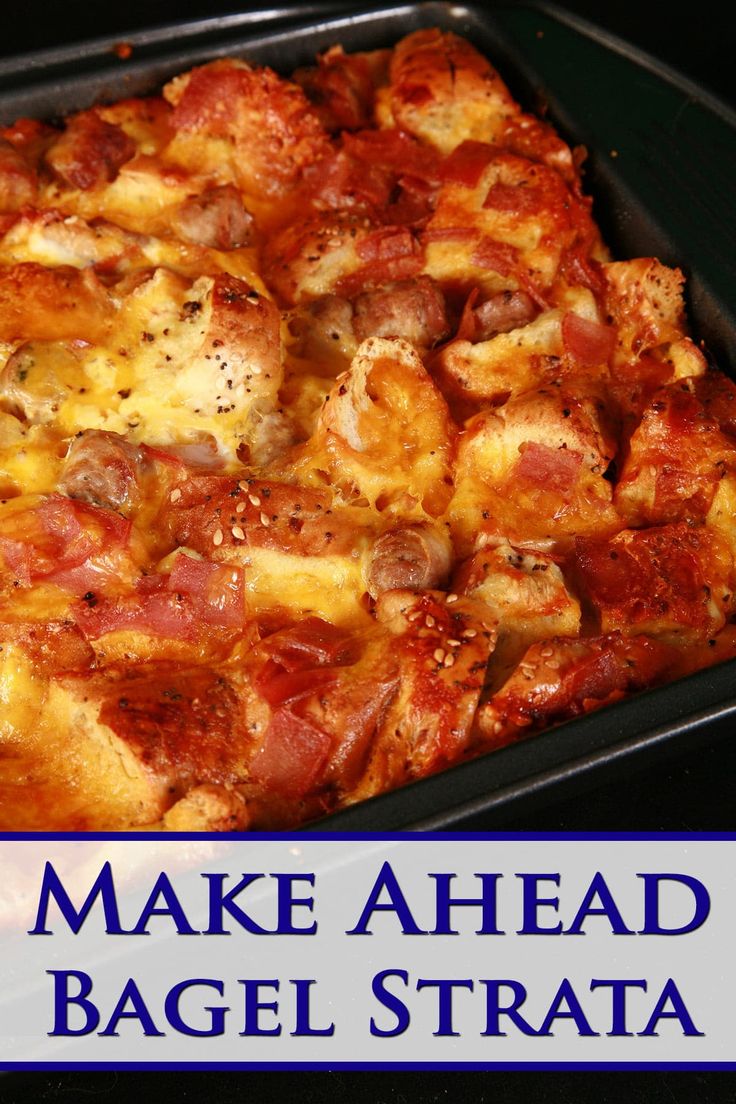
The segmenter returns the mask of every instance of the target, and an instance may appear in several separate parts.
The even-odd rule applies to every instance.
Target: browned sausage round
[[[367,574],[367,587],[373,598],[386,591],[396,589],[420,590],[438,587],[447,576],[452,562],[452,551],[449,539],[444,532],[426,522],[390,530],[377,539],[372,549]]]
[[[145,462],[144,452],[116,433],[94,430],[89,430],[73,440],[68,451],[59,483],[59,490],[70,497],[83,500],[92,504],[123,512],[138,499],[140,489],[139,484]]]

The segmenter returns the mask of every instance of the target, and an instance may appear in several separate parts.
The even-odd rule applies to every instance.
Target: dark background
[[[0,1104],[100,1099],[101,1103],[136,1100],[233,1102],[250,1098],[265,1104],[300,1101],[304,1104],[349,1100],[354,1104],[410,1104],[415,1101],[438,1104],[460,1100],[502,1103],[530,1100],[551,1104],[596,1100],[603,1104],[685,1104],[689,1102],[736,1102],[736,1077],[730,1073],[576,1073],[555,1072],[493,1073],[182,1073],[102,1073],[12,1074],[0,1080]],[[729,723],[698,737],[698,744],[672,758],[644,765],[627,764],[623,777],[598,785],[590,778],[584,790],[555,790],[533,806],[515,806],[492,820],[482,815],[462,825],[466,829],[500,828],[535,831],[736,831],[736,743]],[[680,7],[651,2],[598,4],[588,0],[566,0],[564,6],[658,56],[732,103],[736,103],[734,56],[736,49],[736,17],[731,6],[703,0]],[[0,32],[0,57],[103,35],[120,33],[177,20],[245,10],[253,6],[229,0],[128,0],[124,4],[98,0],[65,0],[51,4],[38,0],[22,0],[7,11]]]

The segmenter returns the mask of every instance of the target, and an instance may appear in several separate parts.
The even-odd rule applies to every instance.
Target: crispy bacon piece
[[[422,226],[433,210],[440,177],[440,160],[437,154],[404,132],[394,129],[381,129],[342,134],[341,145],[326,157],[307,168],[304,174],[306,195],[317,208],[362,211],[375,222],[389,226]]]
[[[363,160],[345,137],[342,148],[332,149],[325,157],[306,168],[304,174],[304,191],[315,208],[322,210],[342,210],[364,213],[376,221],[380,221],[385,212],[393,191],[398,185],[398,175],[392,166],[386,166],[372,159]]]
[[[387,78],[388,51],[375,51],[371,53],[346,54],[341,46],[334,46],[317,57],[318,66],[295,71],[293,78],[304,90],[324,127],[329,131],[352,130],[371,125],[376,85]]]
[[[386,657],[384,636],[361,640],[319,618],[310,618],[266,638],[255,651],[270,656],[255,678],[256,690],[272,709],[271,718],[261,746],[250,767],[250,777],[265,788],[298,799],[314,788],[329,786],[331,794],[325,794],[326,805],[334,802],[341,791],[354,784],[365,762],[372,737],[396,688],[398,673],[391,657]]]
[[[227,635],[244,628],[245,618],[243,575],[240,569],[196,559],[181,553],[176,557],[169,576],[149,575],[140,579],[135,593],[131,596],[110,598],[94,594],[78,603],[72,612],[86,640],[96,641],[108,633],[133,630],[174,641],[193,641],[218,630]]]
[[[58,139],[50,146],[45,155],[46,162],[65,183],[74,188],[88,190],[112,182],[116,177],[122,165],[133,157],[136,151],[135,144],[120,127],[104,121],[96,110],[79,113],[67,121],[65,129]]]
[[[582,317],[579,314],[567,311],[562,318],[562,339],[566,354],[580,367],[595,367],[608,362],[613,352],[616,341],[616,334],[613,328]]]
[[[429,349],[446,336],[449,328],[446,314],[444,297],[440,288],[430,277],[420,276],[416,279],[396,282],[375,290],[361,293],[354,301],[353,330],[358,341],[371,337],[400,337],[420,349]]]
[[[200,194],[191,197],[179,205],[171,218],[171,226],[177,234],[186,240],[217,250],[229,250],[251,244],[253,233],[253,217],[247,210],[237,189],[230,184],[209,188]]]
[[[389,651],[391,642],[382,637],[381,643],[368,648],[363,660],[338,680],[333,690],[323,697],[320,691],[311,701],[319,703],[319,708],[313,710],[313,715],[333,734],[332,751],[325,775],[327,783],[336,789],[341,804],[359,781],[370,760],[375,742],[380,738],[386,724],[390,724],[390,709],[399,689],[400,670],[395,658]]]
[[[519,262],[519,250],[513,245],[503,242],[496,241],[489,237],[481,238],[471,257],[471,263],[481,268],[495,272],[504,277],[509,276],[513,273]]]
[[[355,661],[355,643],[347,631],[318,617],[308,617],[295,625],[267,637],[262,644],[262,649],[280,666],[291,673],[319,667],[338,666]]]
[[[250,763],[250,779],[268,789],[292,798],[301,798],[317,784],[327,764],[331,743],[330,735],[305,718],[297,715],[287,706],[282,706],[273,713],[261,747]]]
[[[527,441],[519,446],[520,458],[517,463],[511,478],[533,488],[545,489],[559,495],[563,500],[568,501],[577,483],[583,461],[583,453],[567,448],[554,448],[539,442]]]
[[[423,255],[420,243],[407,227],[395,226],[386,226],[372,231],[356,242],[356,248],[359,264],[358,269],[342,276],[335,287],[341,294],[351,297],[364,289],[395,281],[403,281],[420,274],[423,264]]]
[[[643,632],[674,641],[693,642],[720,631],[733,604],[732,583],[733,561],[727,545],[717,534],[702,527],[695,528],[682,523],[641,530],[624,530],[607,541],[592,537],[577,537],[573,565],[580,587],[598,616],[603,632],[618,630],[628,634]]]
[[[71,498],[77,499],[113,510],[128,512],[135,509],[140,499],[142,477],[146,463],[146,456],[141,448],[130,443],[118,434],[97,430],[88,430],[72,440],[64,464],[58,485],[60,491]]]
[[[316,693],[324,695],[327,689],[335,685],[337,673],[328,668],[310,667],[302,670],[288,671],[275,662],[271,661],[266,663],[255,679],[255,685],[259,693],[270,706],[274,709],[284,705],[290,705]]]
[[[226,567],[180,553],[175,559],[167,582],[168,589],[179,598],[183,595],[189,599],[199,620],[208,626],[226,629],[242,629],[245,622],[244,590],[242,572],[230,565]]]
[[[132,525],[118,514],[67,498],[56,493],[28,503],[18,500],[18,507],[5,512],[0,520],[0,555],[5,564],[6,574],[11,576],[17,585],[27,587],[40,580],[52,582],[73,593],[82,594],[98,582],[113,579],[120,566],[108,560],[109,555],[125,548]]]
[[[369,638],[359,638],[316,618],[308,618],[265,639],[257,650],[271,656],[256,678],[257,689],[273,708],[272,721],[261,752],[251,771],[264,781],[262,757],[268,765],[269,784],[282,789],[281,775],[297,773],[298,782],[286,782],[286,788],[303,792],[317,785],[329,786],[333,796],[324,795],[329,804],[356,781],[364,765],[373,736],[396,689],[398,672],[392,656],[386,654],[386,635],[373,633]],[[293,748],[292,761],[274,765],[274,746],[282,751],[285,739]],[[323,759],[321,753],[326,747],[330,756]]]
[[[479,183],[483,174],[497,152],[496,148],[491,144],[474,140],[464,140],[451,151],[442,164],[441,173],[442,181],[459,184],[467,188],[475,188]]]

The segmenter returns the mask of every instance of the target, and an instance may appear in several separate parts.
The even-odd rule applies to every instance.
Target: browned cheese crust
[[[523,112],[488,59],[456,35],[422,29],[389,49],[349,55],[337,44],[291,78],[243,60],[219,59],[178,76],[155,97],[92,106],[55,127],[23,118],[0,132],[0,829],[276,830],[304,823],[736,653],[733,625],[736,482],[736,387],[707,360],[686,329],[682,274],[652,258],[611,261],[580,180],[584,150],[571,150],[547,123]]]

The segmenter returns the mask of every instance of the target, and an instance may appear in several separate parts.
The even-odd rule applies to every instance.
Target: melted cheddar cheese
[[[522,112],[491,63],[454,34],[423,29],[389,49],[350,55],[335,46],[290,79],[242,60],[220,59],[178,76],[154,97],[91,107],[54,126],[22,119],[0,132],[0,829],[214,830],[292,827],[736,653],[733,625],[736,475],[736,387],[705,358],[686,330],[682,274],[651,257],[613,262],[595,224],[579,175],[582,159],[546,124]]]

